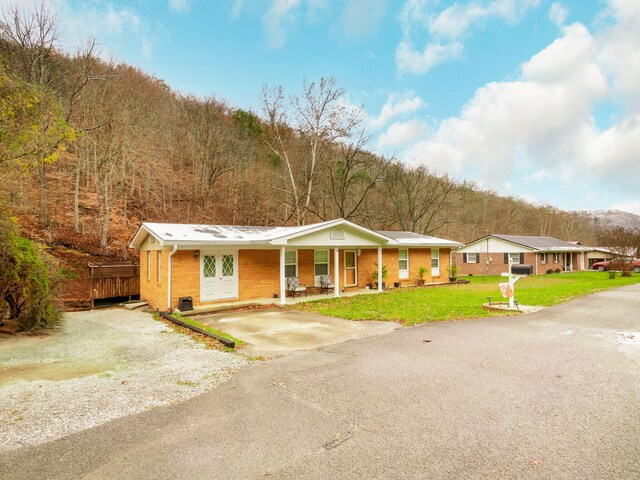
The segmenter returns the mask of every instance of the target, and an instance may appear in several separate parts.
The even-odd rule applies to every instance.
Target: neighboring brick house
[[[534,274],[538,275],[545,274],[549,270],[571,271],[588,269],[587,253],[594,248],[584,246],[550,237],[506,235],[491,234],[471,242],[456,250],[454,254],[454,260],[460,275],[497,275],[508,271],[509,258],[514,263],[532,265]]]
[[[140,250],[140,295],[152,308],[171,310],[177,307],[180,297],[192,297],[194,307],[219,302],[240,301],[278,296],[280,303],[285,303],[287,290],[286,278],[295,277],[310,289],[319,286],[320,275],[329,275],[335,286],[333,295],[338,296],[344,288],[361,288],[374,283],[374,274],[384,265],[387,269],[386,283],[402,282],[413,284],[418,277],[419,266],[427,267],[426,282],[447,282],[451,250],[463,245],[457,242],[408,232],[373,231],[343,219],[338,219],[321,223],[295,227],[232,226],[143,223],[129,246]]]

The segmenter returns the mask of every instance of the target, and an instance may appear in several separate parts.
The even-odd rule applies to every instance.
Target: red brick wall
[[[504,253],[479,253],[480,263],[463,263],[463,253],[455,253],[456,263],[459,268],[458,275],[474,275],[478,276],[485,275],[499,275],[504,272],[508,272],[508,266],[504,262]],[[548,269],[564,271],[563,255],[559,254],[558,261],[554,263],[553,258],[553,254],[547,254],[547,262],[542,264],[540,254],[532,252],[526,252],[524,255],[524,264],[533,266],[533,273],[541,275],[546,273]],[[578,253],[573,253],[573,270],[580,270],[579,256]],[[487,263],[488,258],[492,258],[491,262]]]

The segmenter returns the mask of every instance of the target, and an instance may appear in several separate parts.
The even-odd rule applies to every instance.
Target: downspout
[[[170,313],[172,310],[171,300],[172,296],[172,256],[177,252],[178,246],[176,243],[171,251],[168,256],[168,290],[167,303],[168,307],[167,309]]]

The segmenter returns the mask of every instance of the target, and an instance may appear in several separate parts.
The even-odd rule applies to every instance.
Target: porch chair
[[[329,275],[321,275],[319,278],[320,283],[320,287],[321,293],[325,291],[328,295],[335,288]]]
[[[304,293],[305,297],[307,296],[307,291],[306,286],[299,284],[299,277],[287,277],[287,295],[293,297],[300,295]]]

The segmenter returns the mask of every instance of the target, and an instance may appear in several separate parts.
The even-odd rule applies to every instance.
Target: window
[[[314,253],[314,275],[317,276],[325,275],[329,275],[329,250],[316,250]]]
[[[504,253],[504,264],[508,264],[511,259],[512,263],[516,264],[520,264],[524,263],[524,253]]]
[[[480,254],[476,253],[466,253],[464,257],[464,263],[480,263]]]
[[[157,282],[161,284],[162,278],[162,251],[158,250],[157,253]]]
[[[430,251],[432,252],[432,256],[431,263],[432,269],[439,269],[439,250],[438,248],[434,248]]]
[[[408,249],[398,249],[399,265],[399,277],[404,279],[409,278],[409,262]]]
[[[547,253],[541,253],[540,256],[540,260],[542,264],[547,263]]]
[[[330,238],[336,240],[344,240],[345,238],[345,233],[343,229],[339,227],[335,227],[337,228],[332,229],[330,233]]]
[[[146,264],[147,276],[147,280],[150,281],[151,279],[151,251],[147,250],[146,255]]]
[[[297,251],[285,251],[285,277],[298,277],[297,270]]]
[[[559,253],[553,253],[553,263],[559,263]]]

